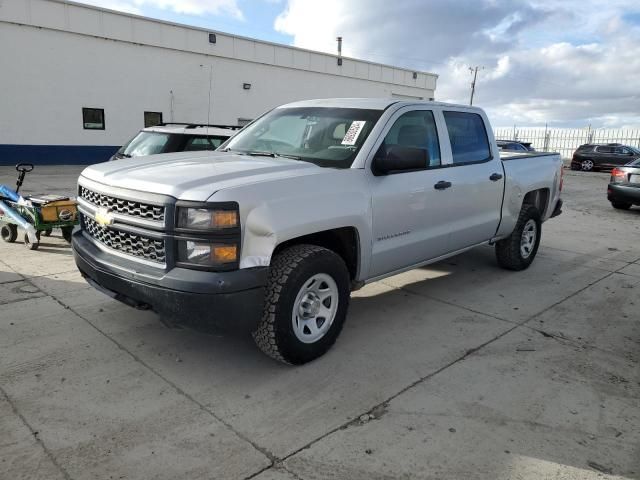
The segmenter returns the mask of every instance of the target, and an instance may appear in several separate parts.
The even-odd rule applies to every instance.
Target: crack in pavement
[[[245,478],[249,480],[254,478],[268,470],[279,469],[286,471],[295,478],[301,478],[285,467],[284,462],[287,460],[340,430],[348,428],[356,422],[364,415],[374,411],[384,409],[388,403],[420,384],[441,373],[453,366],[465,360],[472,355],[517,329],[523,327],[554,338],[558,340],[555,335],[524,325],[551,309],[581,293],[587,289],[617,273],[619,269],[603,276],[538,312],[521,322],[516,322],[472,309],[408,290],[404,287],[397,287],[384,283],[393,289],[406,292],[412,295],[423,297],[508,323],[512,326],[499,334],[477,346],[467,350],[464,354],[432,372],[419,378],[396,392],[366,411],[359,414],[338,426],[306,443],[283,457],[278,457],[267,448],[262,446],[250,439],[244,434],[238,431],[229,423],[204,404],[200,402],[151,366],[80,313],[51,294],[44,292],[28,278],[24,280],[65,308],[71,311],[132,358],[170,386],[179,394],[193,403],[259,452],[269,460],[270,464]],[[70,480],[69,476],[57,463],[42,441],[37,439],[55,464],[62,471],[66,478]],[[15,412],[29,428],[33,431],[4,391],[0,390],[10,403]],[[571,341],[578,346],[590,347],[580,343]]]
[[[261,453],[271,462],[271,466],[277,461],[277,457],[267,449],[262,447],[250,439],[245,435],[233,428],[233,426],[217,415],[208,407],[204,404],[200,402],[162,374],[156,370],[143,360],[105,332],[72,307],[50,294],[44,294],[51,298],[64,308],[69,310],[88,324],[120,349],[128,354],[133,360],[137,362],[174,389],[177,393],[190,401],[196,405],[203,411],[222,424],[242,440],[246,442],[250,445],[257,451]],[[42,292],[42,290],[27,279],[26,281]]]
[[[73,480],[68,473],[57,461],[55,457],[47,447],[39,436],[38,433],[19,411],[17,407],[0,384],[0,393],[11,408],[14,415],[16,415],[29,431],[35,440],[40,446],[56,468],[57,468],[66,480]]]

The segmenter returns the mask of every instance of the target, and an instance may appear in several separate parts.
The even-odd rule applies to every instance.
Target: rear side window
[[[451,145],[454,164],[460,164],[488,161],[491,157],[488,138],[482,117],[476,113],[445,111],[444,116]]]
[[[434,117],[432,111],[420,110],[416,110],[404,114],[397,119],[387,134],[384,141],[384,146],[388,148],[395,145],[399,146],[423,149],[427,151],[429,159],[429,167],[438,166],[441,164],[440,157],[440,150]]]

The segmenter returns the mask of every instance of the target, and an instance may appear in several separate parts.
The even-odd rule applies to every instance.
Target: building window
[[[100,130],[105,130],[105,124],[104,109],[94,108],[82,108],[83,122],[83,129]]]
[[[244,118],[238,118],[237,122],[238,126],[242,126],[242,127],[252,122],[253,120],[254,119]]]
[[[144,111],[144,128],[151,127],[162,124],[163,122],[162,116],[162,112],[152,112]]]

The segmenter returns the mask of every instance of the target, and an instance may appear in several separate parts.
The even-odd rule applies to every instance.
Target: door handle
[[[492,181],[497,181],[503,178],[503,175],[499,173],[494,173],[488,178]]]
[[[452,186],[452,183],[447,181],[440,181],[434,185],[434,188],[438,190],[441,190],[449,188]]]

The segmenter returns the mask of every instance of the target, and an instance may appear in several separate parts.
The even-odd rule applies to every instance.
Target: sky
[[[640,2],[635,0],[330,0],[80,0],[93,5],[319,51],[336,53],[336,36],[343,36],[343,55],[438,74],[436,100],[468,104],[472,77],[469,67],[480,66],[473,104],[486,108],[494,126],[528,126],[614,128],[640,128]]]

